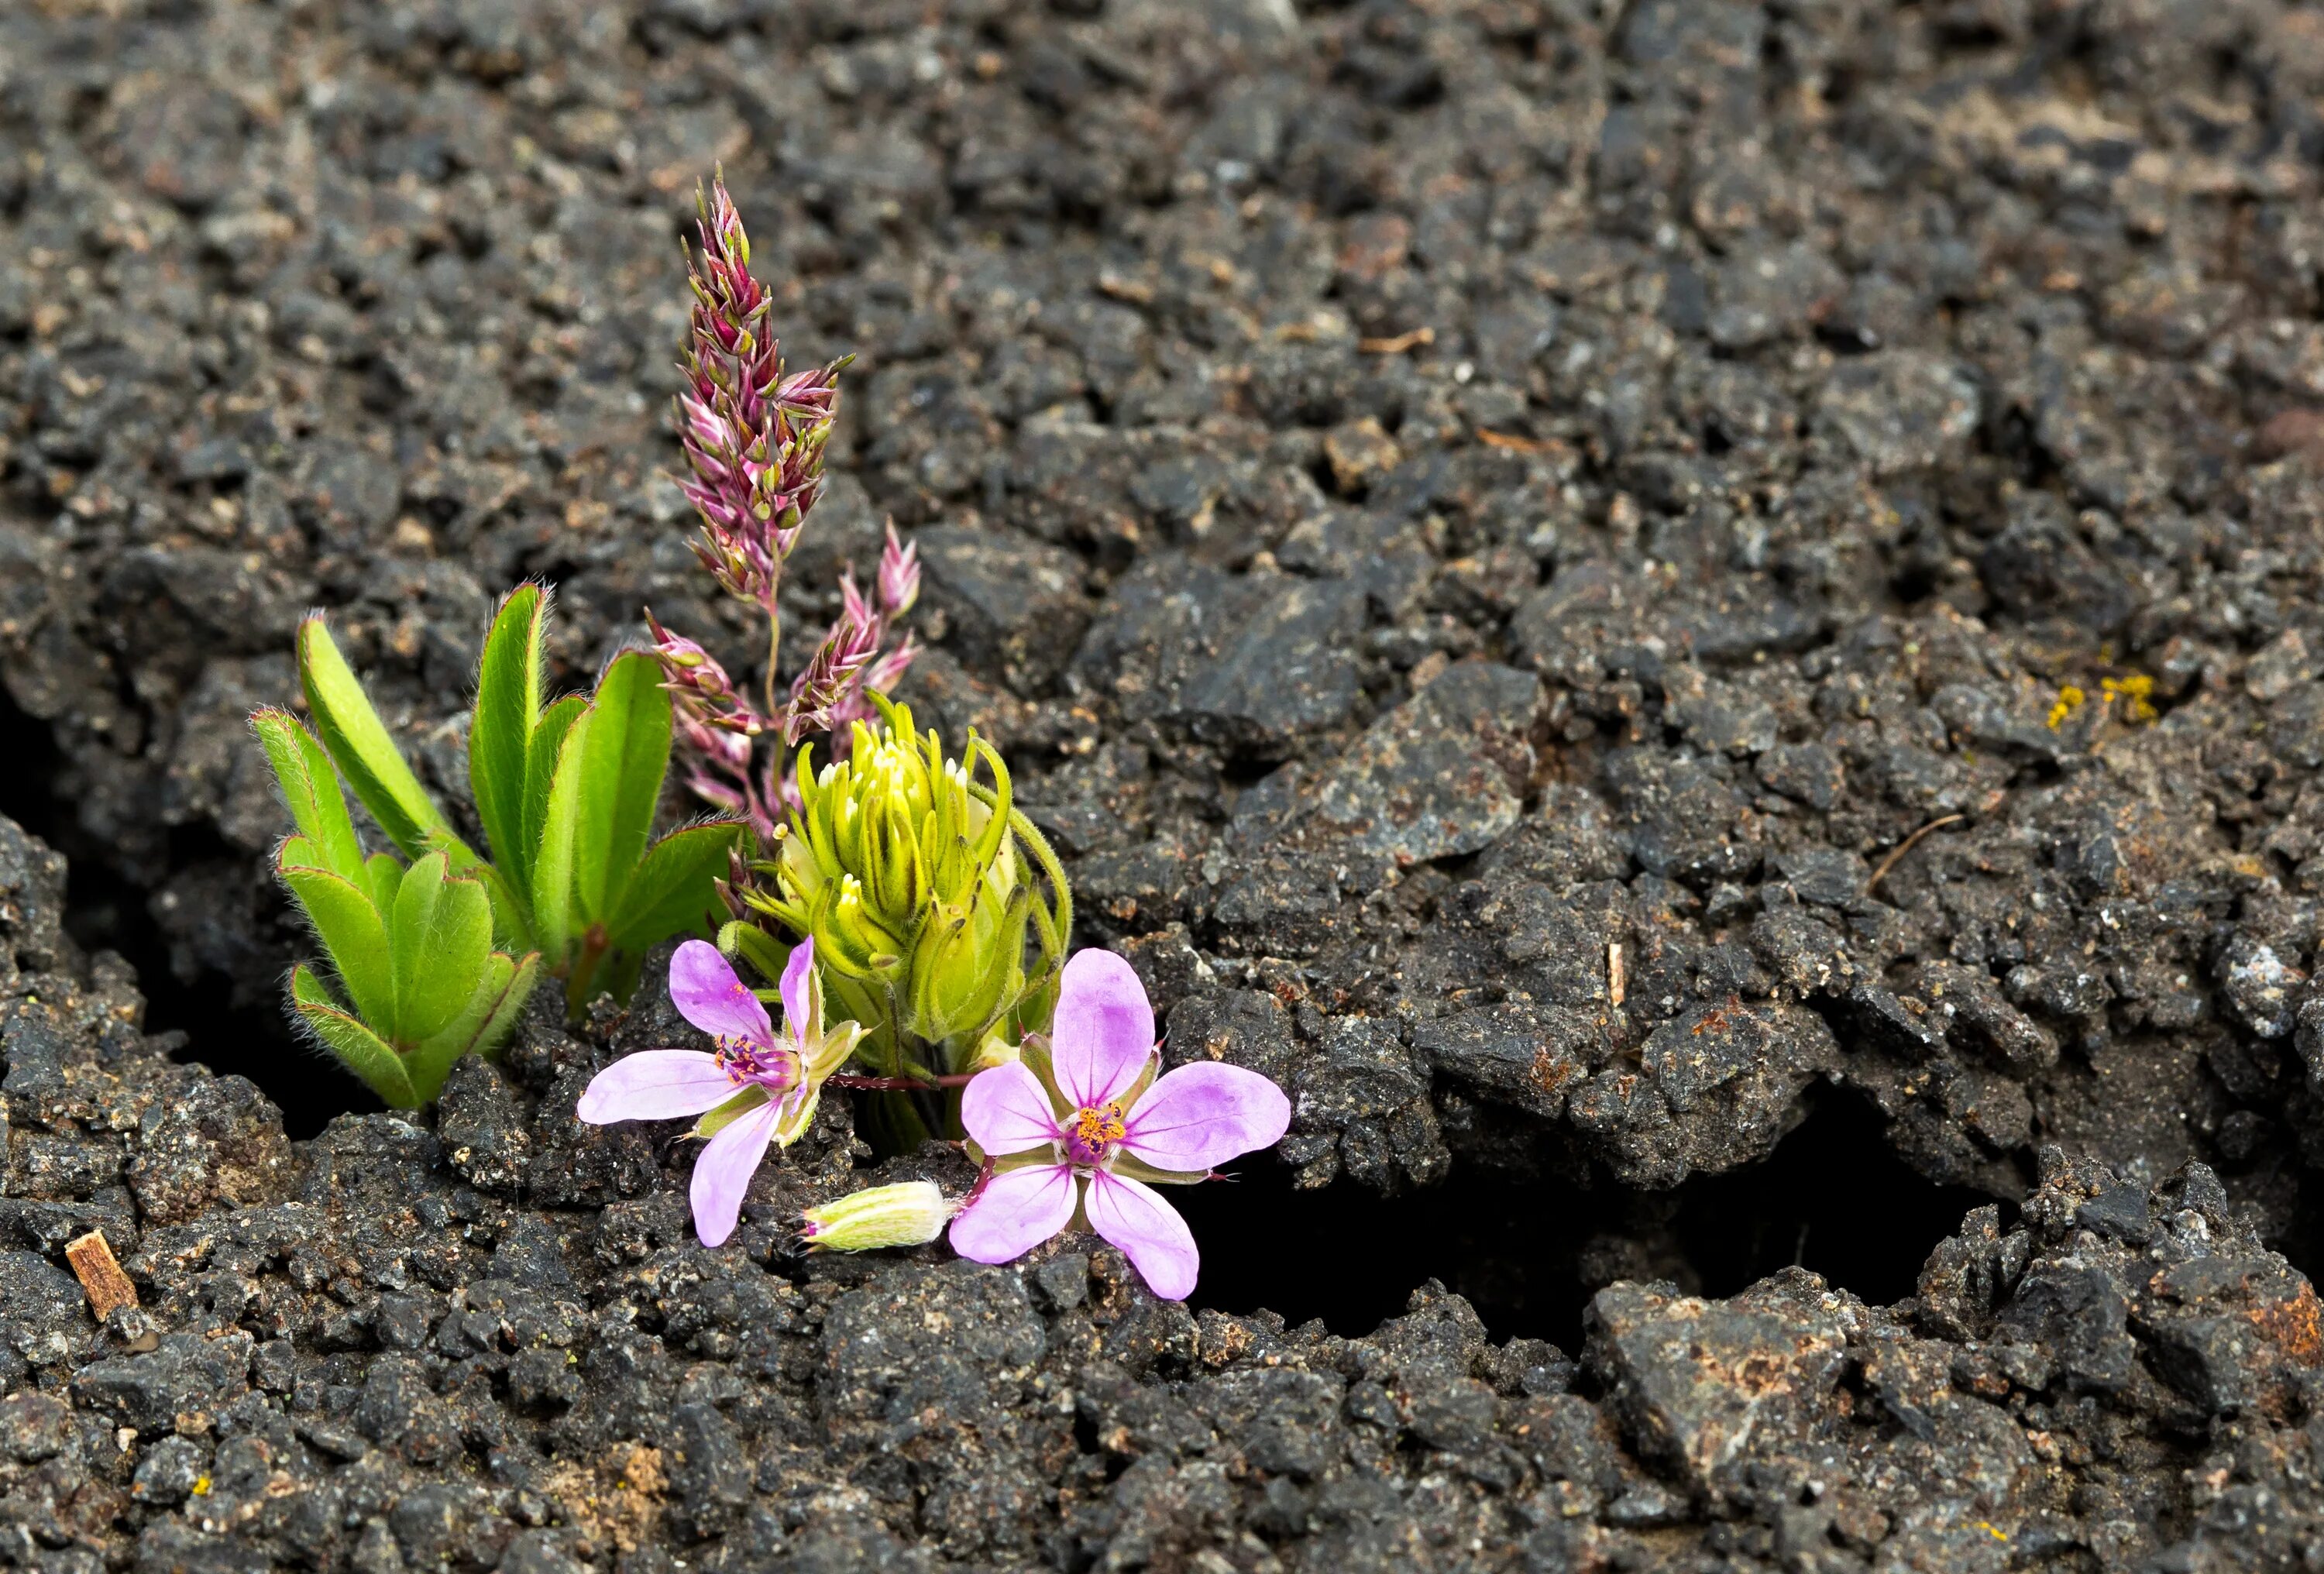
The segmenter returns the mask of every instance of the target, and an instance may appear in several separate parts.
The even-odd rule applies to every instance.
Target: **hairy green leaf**
[[[520,962],[499,952],[486,957],[475,988],[455,1019],[406,1057],[406,1065],[415,1096],[423,1103],[436,1099],[452,1065],[466,1054],[493,1054],[515,1021],[538,977],[539,957],[529,953]]]
[[[394,1008],[389,1020],[372,1019],[399,1046],[417,1045],[438,1036],[456,1020],[475,995],[484,974],[492,934],[491,907],[483,886],[476,880],[448,876],[445,856],[439,851],[418,860],[404,874],[392,911],[390,933],[391,962],[394,984]]]
[[[391,853],[381,852],[371,855],[364,862],[364,883],[374,905],[382,914],[392,912],[404,870],[404,865]]]
[[[384,1026],[392,1022],[395,998],[387,928],[368,894],[353,882],[323,869],[284,866],[279,871],[307,916],[357,1012],[369,1021]]]
[[[537,953],[529,953],[511,964],[503,978],[500,964],[508,959],[495,953],[493,979],[487,984],[498,981],[498,991],[487,1014],[473,1033],[468,1052],[496,1059],[503,1044],[514,1026],[540,974],[540,962]]]
[[[555,771],[567,732],[586,708],[586,700],[581,695],[568,695],[554,703],[542,713],[530,741],[527,757],[521,836],[527,851],[528,870],[536,865],[545,827],[548,805]]]
[[[490,900],[495,939],[517,952],[535,949],[530,899],[520,894],[503,873],[492,864],[480,863],[461,872],[483,881]]]
[[[620,951],[641,952],[667,938],[679,934],[711,934],[726,914],[715,885],[729,871],[730,853],[744,829],[738,824],[715,822],[682,827],[653,844],[640,863],[611,925],[612,944]]]
[[[518,892],[527,889],[532,849],[524,837],[524,806],[529,748],[540,715],[542,649],[549,600],[539,585],[520,585],[504,601],[487,634],[480,667],[468,744],[472,793],[493,860]]]
[[[582,820],[587,736],[598,719],[594,709],[583,708],[567,724],[549,781],[533,870],[532,895],[535,936],[553,968],[562,968],[582,923],[574,901],[575,872]]]
[[[336,1001],[312,971],[301,965],[293,971],[291,987],[293,1009],[299,1020],[352,1072],[360,1078],[392,1108],[413,1109],[422,1102],[414,1093],[401,1059],[392,1048]]]
[[[359,798],[392,841],[408,857],[416,858],[436,846],[457,841],[442,814],[420,786],[318,613],[302,621],[297,640],[301,683],[318,736]]]
[[[301,837],[311,845],[309,856],[315,865],[353,881],[363,878],[364,853],[328,754],[303,724],[285,711],[270,707],[258,712],[251,721]]]
[[[660,683],[659,667],[650,654],[632,650],[619,654],[605,670],[591,699],[586,733],[581,735],[578,816],[573,864],[574,907],[584,925],[611,922],[646,850],[669,760],[673,724],[672,700]]]

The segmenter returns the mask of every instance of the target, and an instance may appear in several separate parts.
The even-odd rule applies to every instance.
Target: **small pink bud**
[[[721,701],[733,699],[735,688],[722,665],[695,640],[675,634],[660,624],[649,609],[646,617],[655,640],[654,651],[664,670],[667,687],[704,700]]]
[[[842,623],[869,628],[877,621],[877,618],[854,582],[852,572],[843,572],[841,585],[843,599]]]
[[[917,557],[917,544],[907,546],[899,542],[892,520],[889,520],[876,588],[883,612],[890,620],[902,616],[915,604],[919,590],[919,567]]]

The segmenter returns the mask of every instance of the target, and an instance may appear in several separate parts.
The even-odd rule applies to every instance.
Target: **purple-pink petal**
[[[704,1246],[714,1247],[723,1245],[733,1234],[745,1192],[773,1137],[780,1101],[769,1100],[733,1121],[712,1137],[696,1158],[689,1191],[696,1232]]]
[[[1075,953],[1064,966],[1052,1032],[1052,1061],[1059,1090],[1075,1108],[1101,1107],[1125,1095],[1143,1070],[1156,1040],[1154,1018],[1146,991],[1129,962],[1114,953],[1093,948]]]
[[[623,1120],[671,1118],[700,1115],[737,1092],[737,1086],[710,1054],[697,1051],[666,1049],[637,1052],[621,1059],[594,1077],[579,1101],[576,1114],[584,1122],[601,1125]]]
[[[1289,1100],[1276,1083],[1256,1072],[1221,1063],[1200,1062],[1170,1071],[1156,1082],[1130,1112],[1121,1146],[1137,1158],[1163,1170],[1201,1172],[1241,1154],[1272,1146],[1283,1137],[1290,1118]]]
[[[1085,1205],[1090,1226],[1103,1238],[1122,1251],[1156,1295],[1166,1300],[1184,1300],[1194,1290],[1199,1272],[1199,1252],[1185,1220],[1149,1186],[1102,1171],[1093,1173]]]
[[[788,1031],[794,1037],[802,1039],[820,1029],[821,1022],[809,1020],[808,994],[814,962],[814,940],[809,937],[792,949],[781,977],[780,990]]]
[[[977,1196],[952,1222],[948,1237],[954,1250],[969,1260],[995,1265],[1012,1261],[1064,1229],[1073,1218],[1079,1191],[1071,1167],[1060,1164],[1030,1166],[992,1174]]]
[[[964,1130],[990,1156],[1006,1156],[1047,1145],[1057,1139],[1057,1125],[1047,1096],[1035,1074],[1020,1062],[1009,1062],[974,1075],[963,1091],[961,1113]]]
[[[773,1044],[771,1022],[764,1007],[714,944],[691,939],[679,947],[669,964],[669,990],[673,1003],[690,1024],[715,1037],[737,1040],[761,1048]]]

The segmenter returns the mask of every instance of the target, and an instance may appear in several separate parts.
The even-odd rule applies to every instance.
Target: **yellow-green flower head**
[[[927,1070],[973,1056],[984,1036],[1051,981],[1071,908],[1061,873],[1038,833],[1011,805],[1010,776],[999,753],[972,733],[964,757],[948,759],[936,732],[917,732],[908,709],[878,697],[881,722],[854,725],[846,756],[815,769],[811,748],[800,751],[799,805],[779,834],[771,889],[748,898],[797,936],[814,939],[821,967],[844,1008],[872,1029],[866,1059],[907,1055]],[[1056,897],[1040,901],[1023,858],[1036,856]],[[1039,941],[1039,957],[1028,971],[1028,935]]]

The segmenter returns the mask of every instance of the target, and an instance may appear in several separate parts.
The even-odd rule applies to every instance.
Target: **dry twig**
[[[94,1316],[101,1323],[117,1308],[138,1306],[138,1295],[134,1284],[123,1271],[100,1229],[71,1241],[65,1248],[66,1256],[85,1293]]]
[[[1911,833],[1886,856],[1868,879],[1865,889],[1867,895],[1916,845],[1930,833],[1946,825],[1965,820],[1966,815],[1956,813],[1930,822]]]

